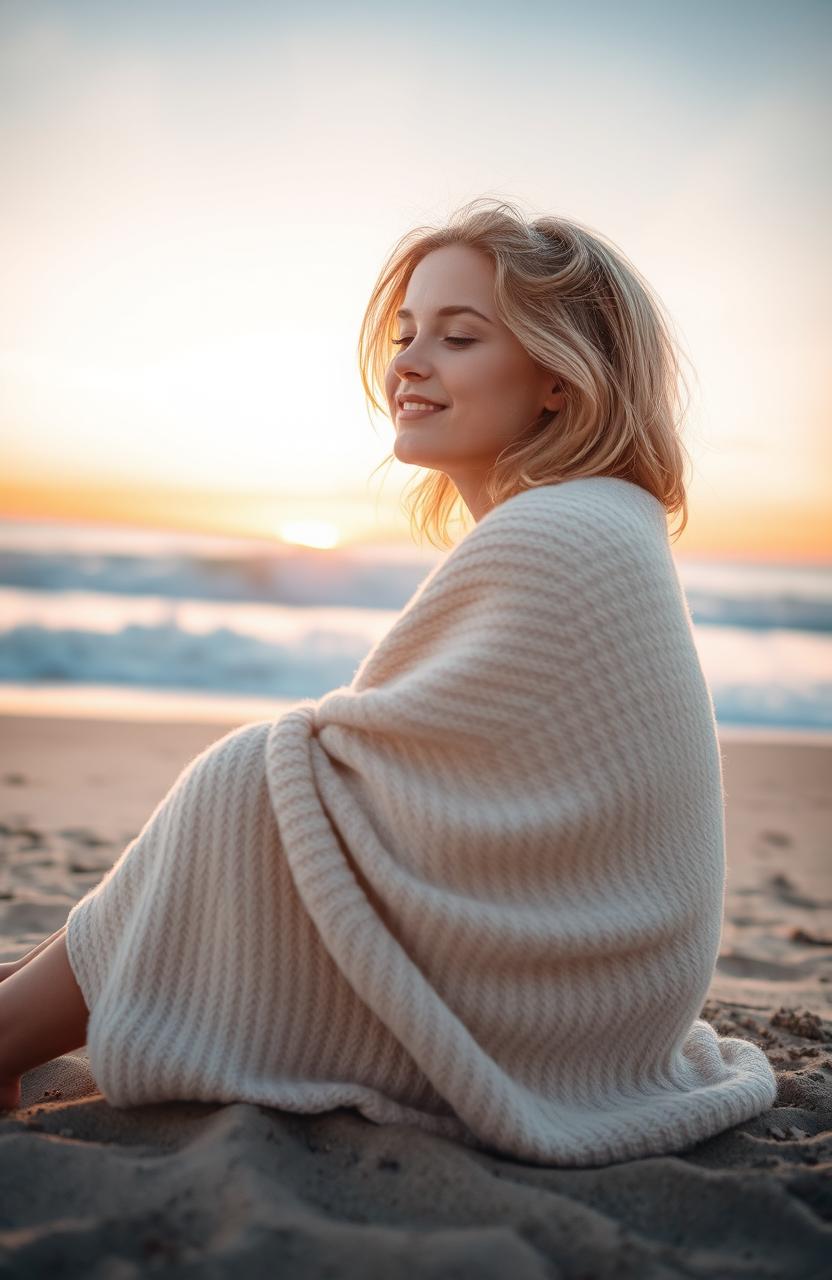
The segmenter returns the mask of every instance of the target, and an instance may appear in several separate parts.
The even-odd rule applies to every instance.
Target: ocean
[[[389,627],[420,582],[445,553],[406,545],[358,546],[327,550],[265,542],[55,524],[0,521],[0,711],[197,717],[266,718],[300,698],[315,697],[349,683],[360,661]],[[832,731],[832,566],[756,564],[696,561],[673,551],[692,615],[697,647],[721,727]]]

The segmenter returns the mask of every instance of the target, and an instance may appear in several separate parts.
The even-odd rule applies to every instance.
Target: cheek
[[[529,372],[526,363],[509,356],[494,365],[492,369],[492,380],[495,391],[504,396],[511,396],[516,399],[523,397],[529,382]]]
[[[485,356],[482,360],[467,362],[464,374],[459,376],[457,388],[461,405],[463,400],[476,409],[479,416],[500,424],[506,424],[506,417],[524,413],[528,396],[524,370],[514,361]]]
[[[487,344],[481,343],[467,350],[457,364],[450,366],[449,375],[471,389],[481,388],[485,392],[492,388],[499,377],[499,360],[495,361],[494,354]]]

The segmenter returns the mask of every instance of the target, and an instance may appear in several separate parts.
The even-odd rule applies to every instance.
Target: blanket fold
[[[773,1071],[758,1045],[719,1035],[698,1016],[712,977],[721,935],[725,866],[722,774],[713,705],[695,648],[689,613],[670,550],[664,509],[652,495],[624,480],[595,476],[522,492],[489,512],[431,572],[347,685],[269,721],[234,730],[191,763],[111,871],[69,912],[67,942],[71,962],[90,1010],[89,1057],[99,1087],[115,1106],[177,1098],[251,1101],[305,1112],[351,1104],[376,1122],[400,1121],[540,1164],[589,1165],[679,1151],[767,1109],[777,1096]]]

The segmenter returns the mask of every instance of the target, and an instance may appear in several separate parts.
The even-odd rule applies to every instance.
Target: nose
[[[412,377],[423,378],[429,376],[430,370],[430,365],[426,357],[422,356],[420,347],[414,350],[414,341],[412,340],[407,347],[399,351],[391,360],[390,368],[399,380],[403,381]]]

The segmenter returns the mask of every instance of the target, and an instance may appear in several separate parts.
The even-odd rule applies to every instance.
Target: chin
[[[433,467],[433,463],[425,457],[424,450],[419,448],[419,443],[401,436],[396,437],[393,448],[394,455],[400,462],[414,466]]]

